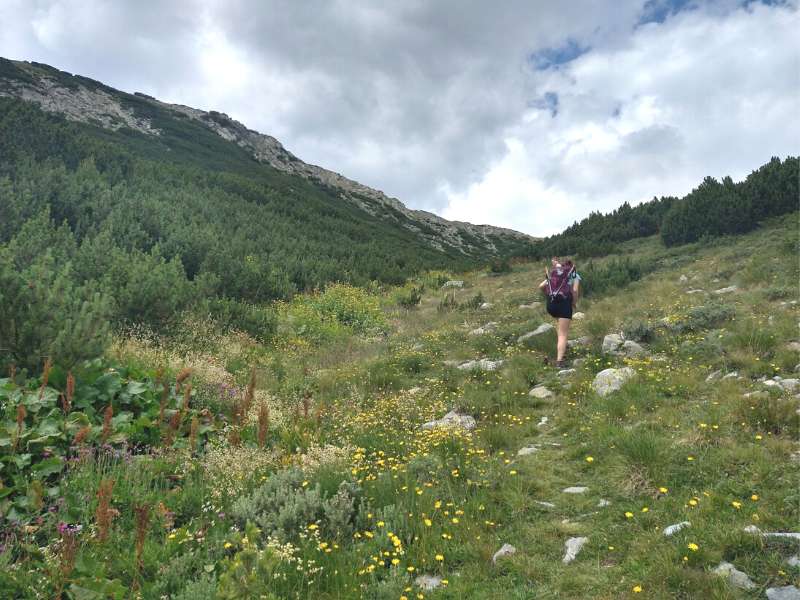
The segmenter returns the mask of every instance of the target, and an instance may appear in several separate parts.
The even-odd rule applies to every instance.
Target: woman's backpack
[[[564,299],[572,300],[572,289],[570,283],[570,278],[574,271],[574,265],[570,268],[565,268],[559,266],[551,270],[548,277],[548,285],[549,291],[548,295],[551,302],[558,302]]]

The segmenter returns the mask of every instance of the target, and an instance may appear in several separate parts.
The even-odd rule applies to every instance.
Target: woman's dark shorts
[[[555,318],[561,318],[572,319],[573,312],[571,298],[559,297],[553,300],[548,297],[546,309],[548,313]]]

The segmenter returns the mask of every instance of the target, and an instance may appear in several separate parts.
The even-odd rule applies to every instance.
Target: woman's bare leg
[[[567,348],[567,343],[571,319],[559,318],[558,321],[558,330],[557,334],[558,338],[557,345],[557,361],[564,360]]]

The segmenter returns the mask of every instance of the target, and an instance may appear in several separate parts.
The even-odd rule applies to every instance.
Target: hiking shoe
[[[567,367],[566,360],[557,360],[555,364],[556,368],[563,369],[565,369]]]

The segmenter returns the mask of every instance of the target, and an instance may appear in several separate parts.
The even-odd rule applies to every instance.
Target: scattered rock
[[[424,590],[430,591],[436,589],[441,586],[442,582],[442,578],[440,576],[424,575],[419,575],[415,580],[415,585],[420,588]]]
[[[719,295],[730,293],[737,291],[739,288],[735,285],[730,285],[732,286],[725,287],[714,291],[713,293]]]
[[[708,384],[715,381],[721,377],[722,371],[720,370],[716,370],[707,376],[705,380]]]
[[[533,302],[529,304],[523,304],[519,305],[519,309],[526,310],[530,310],[538,308],[541,304],[540,302]]]
[[[700,289],[690,289],[685,292],[686,294],[691,295],[700,293],[704,293],[704,290]]]
[[[679,278],[679,282],[682,283],[688,282],[689,278],[684,274],[682,274]]]
[[[451,411],[440,419],[428,422],[422,425],[422,429],[427,430],[441,427],[462,428],[466,430],[473,430],[476,426],[476,421],[472,416],[459,414],[455,411]]]
[[[534,503],[548,508],[554,508],[557,506],[556,505],[550,502],[542,501],[534,501]]]
[[[785,391],[792,393],[796,392],[800,386],[800,379],[792,378],[788,378],[786,379],[782,379],[779,383],[780,387]]]
[[[611,502],[605,499],[600,499],[597,505],[595,505],[599,508],[603,508],[611,505]]]
[[[794,555],[787,560],[787,564],[792,567],[800,567],[800,555]]]
[[[549,323],[543,323],[533,331],[527,333],[520,336],[517,341],[521,343],[535,336],[541,335],[554,329],[553,325]]]
[[[586,492],[590,488],[583,486],[571,486],[573,487],[568,487],[562,490],[562,493],[575,494],[581,494]]]
[[[535,453],[539,451],[539,448],[536,446],[529,446],[522,448],[518,451],[517,455],[520,456],[527,456]]]
[[[583,320],[585,317],[585,313],[581,312],[574,312],[572,318],[574,320]]]
[[[792,585],[789,585],[777,588],[768,588],[766,591],[767,600],[800,600],[800,589]]]
[[[494,306],[493,303],[485,302],[480,305],[480,309],[485,310],[491,309]]]
[[[498,360],[494,361],[486,359],[469,361],[462,363],[456,367],[460,370],[471,370],[476,369],[484,371],[493,371],[499,368],[504,362],[503,360]]]
[[[473,330],[469,332],[471,336],[472,335],[482,335],[493,332],[497,329],[499,323],[495,322],[489,322],[483,326]]]
[[[641,345],[634,341],[630,340],[625,340],[622,345],[621,352],[626,356],[635,358],[644,356],[648,353]]]
[[[800,541],[800,533],[790,532],[768,532],[761,534],[765,537],[794,539]]]
[[[563,564],[569,564],[575,559],[582,548],[588,541],[588,537],[574,537],[568,539],[565,544],[565,554],[562,560]]]
[[[542,385],[538,385],[529,391],[529,396],[540,399],[544,399],[549,398],[554,396],[553,392]]]
[[[734,372],[727,373],[727,374],[721,377],[721,381],[738,378],[739,376],[738,372],[734,371]]]
[[[691,526],[691,522],[686,521],[674,524],[667,527],[662,531],[663,535],[668,537],[671,536],[685,528]]]
[[[421,391],[422,391],[422,388],[418,386],[416,386],[409,389],[408,392],[411,395],[415,395]]]
[[[768,392],[761,390],[763,391],[757,391],[745,393],[743,395],[744,398],[767,397],[769,396]]]
[[[741,589],[750,590],[755,588],[756,586],[745,573],[735,568],[733,564],[726,562],[721,562],[712,572],[717,575],[725,577],[726,576],[731,586]]]
[[[459,361],[455,360],[445,360],[443,364],[446,366],[451,367],[456,367],[459,365]]]
[[[800,342],[796,341],[792,341],[788,343],[787,342],[786,348],[791,351],[800,352]]]
[[[464,280],[451,280],[443,284],[442,289],[451,288],[463,288],[464,284]]]
[[[636,372],[630,366],[617,369],[613,368],[606,369],[600,372],[596,375],[592,385],[597,394],[601,396],[605,396],[620,389],[624,383],[635,376]]]
[[[587,336],[582,336],[572,340],[568,340],[567,346],[571,348],[573,347],[588,346],[591,342],[591,338]]]
[[[556,373],[560,380],[561,379],[568,377],[576,373],[576,369],[572,368],[568,368],[570,369],[564,369],[560,370]]]
[[[542,416],[540,420],[537,424],[537,427],[541,427],[547,424],[549,420],[550,419],[546,416]]]
[[[605,336],[602,343],[602,353],[612,354],[617,352],[625,341],[623,337],[619,334],[612,333]]]
[[[575,367],[579,367],[586,362],[587,358],[577,358],[572,361],[573,366]]]
[[[496,564],[497,560],[505,557],[510,556],[516,553],[516,549],[514,546],[507,543],[504,543],[500,549],[494,554],[492,558],[492,562]]]
[[[745,527],[744,527],[743,531],[747,533],[760,535],[762,533],[760,529],[756,526],[754,525],[750,525]]]

